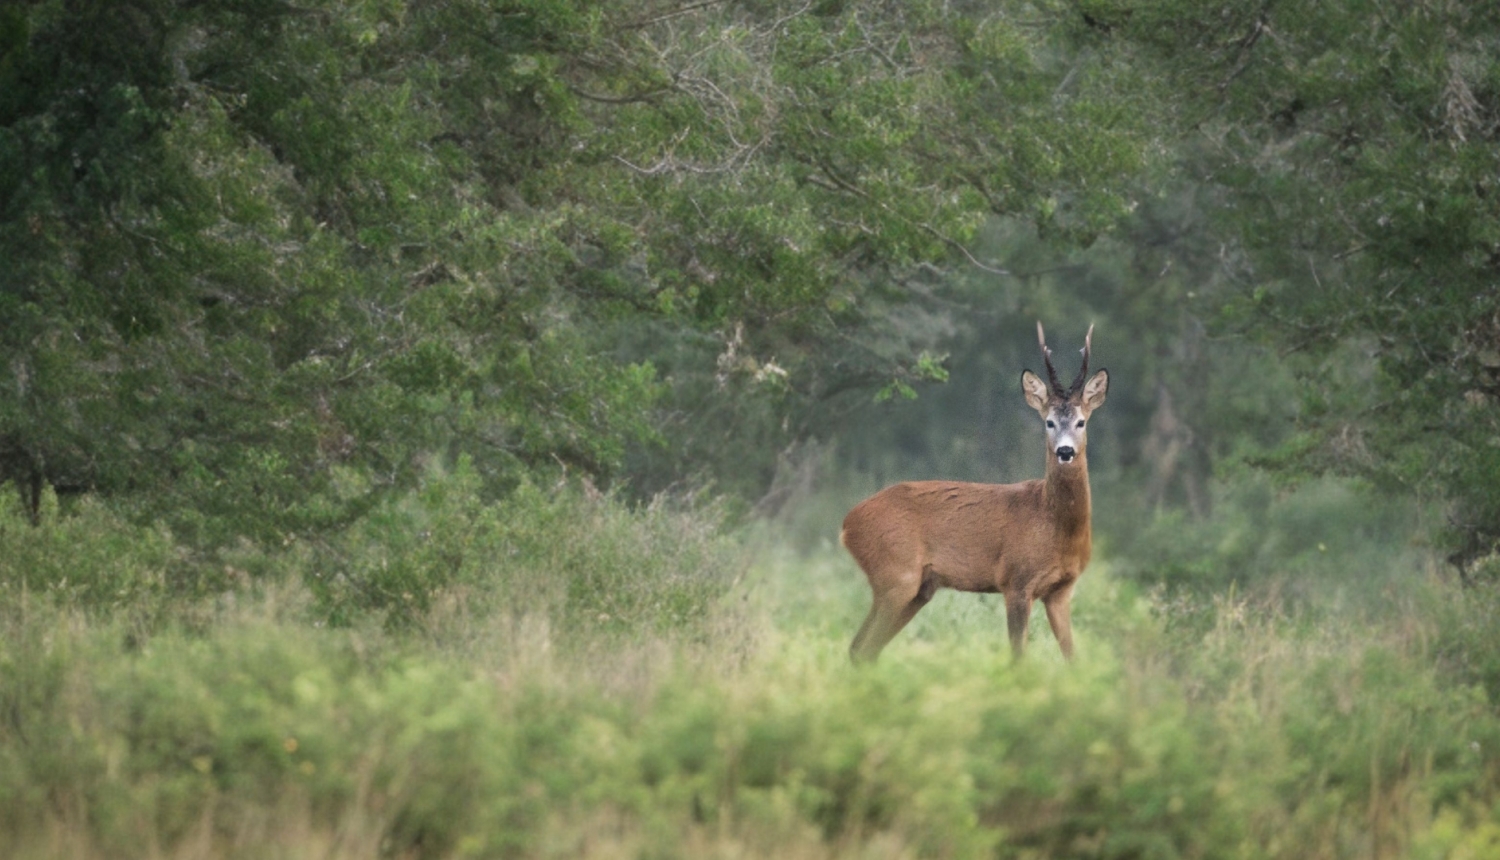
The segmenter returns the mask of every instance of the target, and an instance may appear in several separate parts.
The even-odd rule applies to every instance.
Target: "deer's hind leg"
[[[851,659],[857,663],[874,661],[887,643],[905,627],[923,606],[930,602],[937,588],[936,578],[930,564],[923,567],[920,578],[913,583],[915,587],[898,586],[873,594],[872,607],[850,646]]]

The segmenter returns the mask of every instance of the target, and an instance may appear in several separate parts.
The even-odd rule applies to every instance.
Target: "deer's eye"
[[[1055,422],[1049,419],[1046,422],[1046,427],[1049,429],[1055,429],[1056,427]]]
[[[1085,423],[1083,420],[1079,420],[1076,425],[1076,428],[1080,429],[1084,427]]]

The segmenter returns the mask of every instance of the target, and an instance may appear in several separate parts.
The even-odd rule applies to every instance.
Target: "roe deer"
[[[1025,400],[1045,421],[1047,450],[1045,478],[1006,485],[940,481],[905,482],[885,488],[856,505],[845,518],[839,539],[866,574],[873,596],[872,606],[850,647],[855,662],[871,661],[932,597],[938,587],[1005,596],[1008,631],[1013,655],[1021,657],[1032,603],[1040,598],[1065,659],[1073,659],[1070,619],[1070,594],[1091,556],[1091,506],[1087,467],[1086,421],[1105,401],[1109,381],[1106,369],[1087,376],[1093,326],[1084,339],[1082,368],[1068,389],[1058,381],[1040,321],[1036,328],[1049,381],[1026,369],[1020,379]]]

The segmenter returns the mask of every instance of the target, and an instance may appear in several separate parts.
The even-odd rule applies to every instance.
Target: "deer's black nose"
[[[1070,445],[1057,448],[1056,453],[1060,461],[1066,463],[1071,461],[1075,455],[1075,450]]]

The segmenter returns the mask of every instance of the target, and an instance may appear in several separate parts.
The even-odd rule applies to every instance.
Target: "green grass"
[[[130,528],[87,507],[28,532],[6,519],[0,532],[12,546],[0,611],[0,844],[12,858],[554,857],[1485,858],[1500,852],[1500,722],[1489,685],[1497,646],[1492,599],[1460,592],[1418,571],[1352,610],[1240,591],[1197,597],[1142,590],[1099,558],[1074,602],[1080,659],[1067,667],[1040,620],[1025,663],[1011,663],[996,600],[943,592],[871,667],[851,667],[845,650],[869,598],[858,569],[839,553],[733,548],[708,521],[666,507],[633,513],[605,497],[535,494],[524,511],[467,500],[463,512],[431,497],[393,505],[388,528],[420,519],[428,542],[376,541],[374,528],[352,534],[339,551],[356,573],[398,560],[422,594],[332,615],[311,554],[288,551],[284,563],[304,576],[227,576],[224,590],[171,599],[143,586],[131,599],[157,608],[134,613],[86,571],[58,585],[63,548],[129,582],[169,582],[185,561],[149,542],[119,558],[90,545],[118,546]],[[543,599],[524,600],[527,569],[547,578]],[[588,548],[545,539],[552,533],[603,537]]]

